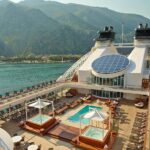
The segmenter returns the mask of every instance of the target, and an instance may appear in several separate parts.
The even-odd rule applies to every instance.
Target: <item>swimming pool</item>
[[[104,130],[100,128],[92,127],[90,127],[81,135],[87,137],[94,139],[103,141],[103,140],[106,135],[108,131],[109,130]]]
[[[102,110],[102,107],[99,107],[88,105],[86,106],[79,111],[75,114],[67,119],[70,121],[75,122],[79,122],[80,120],[80,116],[90,111],[90,108],[95,108],[99,111]],[[83,125],[84,124],[88,124],[89,122],[89,120],[85,118],[83,119],[82,120]]]
[[[46,115],[39,115],[39,114],[35,116],[28,120],[30,121],[37,124],[42,124],[48,121],[51,117],[50,117]]]

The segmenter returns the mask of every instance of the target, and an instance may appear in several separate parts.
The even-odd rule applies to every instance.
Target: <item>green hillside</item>
[[[109,25],[114,26],[114,30],[117,32],[116,36],[116,40],[118,43],[120,39],[121,27],[122,22],[124,22],[125,30],[125,41],[127,42],[133,40],[133,35],[134,29],[140,22],[145,23],[145,22],[150,24],[150,20],[142,16],[131,14],[125,14],[113,11],[106,8],[92,7],[80,5],[72,4],[63,4],[55,2],[50,1],[36,0],[26,0],[17,4],[12,3],[7,0],[2,0],[4,1],[0,1],[0,55],[3,56],[26,55],[29,54],[37,55],[58,54],[82,54],[88,51],[94,42],[93,40],[96,36],[97,31],[103,29],[104,26]]]

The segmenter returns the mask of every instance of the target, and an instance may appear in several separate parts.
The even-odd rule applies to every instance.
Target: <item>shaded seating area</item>
[[[24,122],[20,124],[20,127],[31,132],[42,135],[45,135],[47,132],[61,122],[59,121],[61,120],[58,120],[54,118],[51,119],[45,123],[41,125],[36,124],[29,121]]]
[[[53,102],[50,103],[40,99],[36,100],[37,101],[30,103],[32,104],[26,104],[26,109],[27,111],[27,106],[30,107],[36,108],[39,109],[39,114],[32,117],[33,118],[28,119],[27,112],[26,110],[26,120],[25,122],[21,122],[20,125],[21,128],[25,129],[38,134],[43,135],[45,134],[52,128],[60,122],[60,120],[58,120],[55,118]],[[54,117],[47,116],[49,115],[42,114],[42,108],[46,107],[47,106],[49,105],[52,104],[53,116]]]
[[[108,148],[109,146],[109,144],[111,135],[110,124],[105,128],[104,125],[105,120],[108,119],[108,114],[104,112],[98,111],[97,110],[93,108],[87,113],[81,116],[80,121],[80,134],[78,138],[77,139],[76,144],[79,148],[80,147],[84,149],[99,150],[100,150],[107,146]],[[82,123],[82,119],[87,119],[89,120],[89,124],[82,129],[81,128]]]

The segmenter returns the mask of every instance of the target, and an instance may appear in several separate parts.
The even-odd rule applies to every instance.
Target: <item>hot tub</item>
[[[104,138],[108,132],[108,130],[104,130],[100,128],[93,127],[89,127],[89,129],[88,127],[86,131],[85,129],[85,132],[81,135],[83,136],[98,140],[103,141]]]
[[[40,114],[42,115],[39,114],[35,116],[30,119],[29,120],[29,121],[40,125],[45,123],[46,122],[51,119],[51,117],[46,115]]]
[[[91,126],[89,126],[87,127],[83,130],[81,135],[79,137],[79,141],[86,144],[99,148],[103,148],[106,143],[107,145],[110,139],[110,130],[107,130]]]

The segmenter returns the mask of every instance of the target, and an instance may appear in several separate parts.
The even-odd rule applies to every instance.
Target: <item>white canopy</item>
[[[108,117],[107,113],[100,111],[99,113],[96,109],[92,109],[92,110],[84,115],[83,114],[83,118],[94,120],[99,121],[103,121],[107,119]]]
[[[35,102],[27,106],[36,108],[41,109],[51,104],[52,103],[44,102],[42,99],[38,98],[39,99]]]
[[[14,146],[13,147],[13,142],[11,137],[6,131],[1,128],[0,129],[0,148],[3,148],[5,150],[13,150]]]

